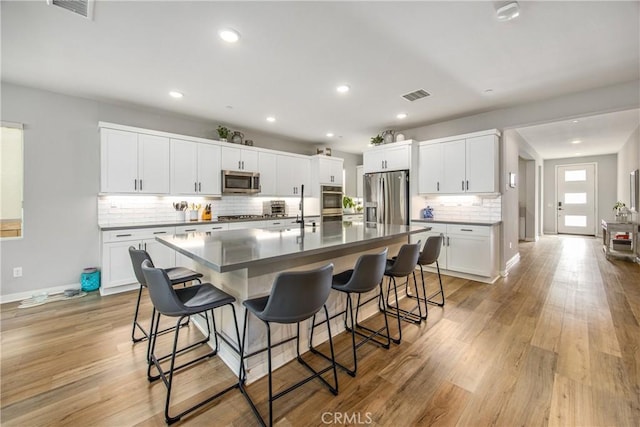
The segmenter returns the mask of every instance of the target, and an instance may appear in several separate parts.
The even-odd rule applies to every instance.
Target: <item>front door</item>
[[[595,180],[596,164],[576,164],[572,165],[557,165],[557,227],[558,233],[568,234],[595,235],[596,202],[595,197]]]

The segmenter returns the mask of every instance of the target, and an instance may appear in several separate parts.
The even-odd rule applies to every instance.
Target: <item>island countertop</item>
[[[424,232],[425,228],[420,226],[384,225],[369,226],[360,222],[348,224],[343,223],[304,228],[294,227],[275,229],[252,229],[232,230],[215,233],[192,233],[169,236],[155,237],[159,242],[194,260],[220,273],[228,272],[262,264],[274,263],[295,258],[328,253],[341,249],[375,244],[416,233]]]

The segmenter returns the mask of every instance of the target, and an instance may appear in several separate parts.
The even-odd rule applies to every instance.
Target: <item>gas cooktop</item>
[[[282,218],[286,215],[272,215],[264,214],[262,215],[237,215],[219,216],[218,219],[220,221],[246,220],[263,219]]]

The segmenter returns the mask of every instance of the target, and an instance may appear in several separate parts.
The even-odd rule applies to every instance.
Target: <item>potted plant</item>
[[[378,145],[383,143],[384,142],[384,138],[379,134],[371,138],[371,144],[374,145]]]
[[[356,204],[354,201],[351,197],[345,195],[343,198],[342,202],[343,206],[343,211],[346,213],[353,213],[355,206],[356,208]]]
[[[613,207],[614,212],[615,210],[615,215],[616,221],[622,222],[626,222],[627,218],[627,211],[625,203],[621,201],[617,201]]]
[[[230,129],[224,126],[220,125],[219,125],[217,129],[218,134],[221,141],[227,141],[227,139],[230,133]]]

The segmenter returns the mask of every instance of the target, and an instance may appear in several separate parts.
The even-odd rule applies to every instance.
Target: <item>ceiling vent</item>
[[[416,100],[430,96],[430,94],[424,90],[422,89],[403,95],[402,97],[409,101],[416,101]]]
[[[47,0],[47,4],[57,6],[82,16],[91,20],[93,19],[93,12],[94,0]]]

